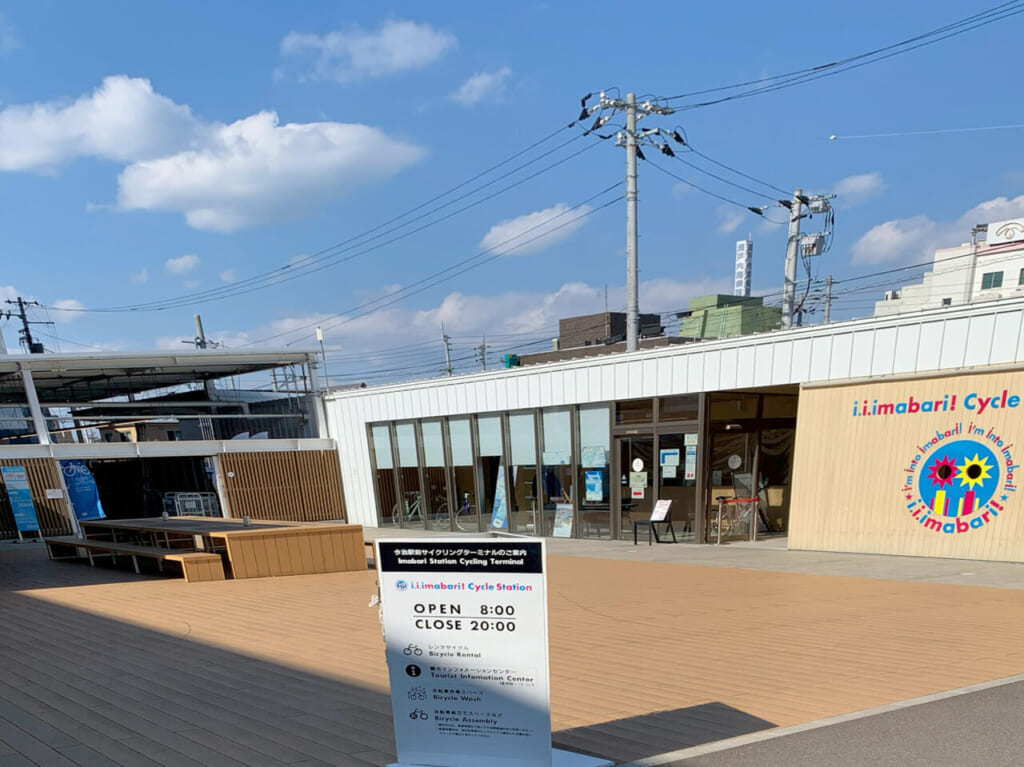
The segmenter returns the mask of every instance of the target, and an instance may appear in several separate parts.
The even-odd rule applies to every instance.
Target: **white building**
[[[745,240],[737,241],[736,246],[734,295],[746,297],[750,296],[751,288],[753,245],[753,240],[749,238]]]
[[[888,316],[910,311],[930,309],[1024,296],[1024,218],[978,226],[973,231],[975,241],[950,248],[936,250],[933,270],[925,274],[921,283],[886,292],[885,297],[876,304],[875,316]]]

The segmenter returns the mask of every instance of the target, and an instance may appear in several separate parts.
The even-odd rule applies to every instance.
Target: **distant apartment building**
[[[677,314],[681,321],[679,336],[689,339],[727,338],[777,329],[781,323],[781,309],[764,305],[762,297],[737,296],[716,294],[690,299],[688,311]]]
[[[940,249],[935,252],[933,268],[924,275],[921,282],[886,292],[882,300],[876,303],[875,316],[888,316],[910,311],[916,311],[1024,296],[1024,218],[991,223],[974,227],[972,241],[955,247]]]
[[[615,353],[625,351],[626,327],[626,314],[621,312],[605,312],[594,314],[559,319],[559,337],[552,340],[552,350],[524,355],[515,355],[516,363],[512,366],[520,366]],[[679,339],[665,337],[660,314],[639,314],[640,348],[648,348],[677,343]]]

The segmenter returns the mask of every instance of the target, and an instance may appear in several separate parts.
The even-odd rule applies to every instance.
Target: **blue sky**
[[[236,288],[246,278],[302,261],[434,197],[574,120],[583,93],[608,88],[670,96],[812,66],[897,41],[996,4],[939,1],[818,5],[796,14],[767,3],[672,3],[626,11],[622,3],[130,3],[33,1],[0,4],[0,299],[24,295],[52,308],[33,315],[56,326],[35,326],[50,349],[185,349],[198,311],[210,337],[236,349],[252,343],[315,347],[314,326],[322,323],[337,381],[436,373],[443,361],[440,325],[444,321],[462,370],[474,367],[472,347],[486,332],[495,354],[554,335],[558,317],[603,309],[606,284],[612,309],[623,306],[625,220],[620,188],[566,212],[624,177],[624,150],[589,137],[554,150],[576,134],[567,130],[501,170],[556,150],[524,170],[408,227],[423,225],[596,142],[576,158],[407,238],[306,276],[201,304],[202,291]],[[924,260],[933,248],[966,241],[972,224],[1024,215],[1024,174],[1018,129],[830,142],[827,137],[1022,123],[1014,81],[1020,15],[914,52],[798,87],[674,115],[649,125],[684,128],[692,145],[710,157],[783,189],[838,193],[834,245],[817,266],[839,280]],[[754,287],[772,300],[781,283],[786,230],[690,188],[640,163],[641,311],[681,310],[692,295],[731,291],[734,242],[750,232],[755,240]],[[561,229],[471,270],[456,267],[437,285],[375,310],[352,311],[560,215]],[[647,155],[665,169],[745,205],[773,202],[726,185],[651,151]],[[837,287],[836,317],[864,316],[884,287],[846,293],[878,279]],[[91,310],[181,298],[161,311],[97,312]],[[17,348],[16,327],[6,322],[7,346]],[[496,172],[455,193],[461,194],[500,175]],[[777,205],[766,215],[784,220]]]

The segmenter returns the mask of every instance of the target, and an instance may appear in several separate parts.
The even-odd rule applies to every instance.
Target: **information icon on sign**
[[[414,664],[408,664],[405,669],[407,675],[411,677],[418,677],[422,674],[422,670],[418,665]]]

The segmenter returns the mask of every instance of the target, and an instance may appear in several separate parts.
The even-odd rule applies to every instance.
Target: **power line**
[[[653,162],[648,161],[648,165],[684,184],[714,198],[747,210],[760,216],[763,216],[763,211],[755,207],[746,205],[743,203],[716,193],[685,179]]]
[[[951,38],[1024,12],[1018,0],[1007,2],[907,39],[836,61],[791,72],[724,86],[667,97],[664,101],[675,101],[716,92],[734,90],[752,85],[760,85],[761,87],[701,102],[678,106],[677,110],[691,110],[788,88],[888,59]]]
[[[545,237],[616,202],[617,197],[596,208],[590,209],[578,216],[554,227],[549,227],[552,222],[584,206],[620,186],[622,182],[616,182],[591,196],[575,206],[516,235],[400,289],[381,297],[329,316],[334,317],[343,317],[339,322],[322,326],[325,330],[349,322],[393,304],[485,264],[499,257]],[[291,334],[305,327],[313,327],[306,325],[249,342],[244,346],[249,346]],[[539,234],[507,249],[501,249],[507,245],[538,229],[546,229]],[[348,318],[343,316],[349,311],[365,310]],[[456,270],[462,270],[456,275],[448,274]],[[294,343],[300,339],[296,339],[289,343]],[[308,333],[298,338],[305,338]]]

